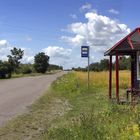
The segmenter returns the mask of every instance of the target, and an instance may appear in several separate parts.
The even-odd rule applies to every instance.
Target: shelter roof
[[[126,55],[130,54],[135,51],[140,51],[140,27],[137,28],[130,33],[125,37],[118,42],[111,48],[104,53],[105,57],[107,55],[113,55],[117,54]]]

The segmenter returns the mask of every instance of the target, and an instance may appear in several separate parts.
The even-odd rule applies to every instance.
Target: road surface
[[[54,74],[50,75],[31,77],[15,78],[17,79],[1,80],[0,83],[0,126],[2,126],[6,122],[12,118],[26,111],[27,110],[27,106],[31,105],[33,102],[45,92],[54,80],[66,73],[67,72],[61,72]]]

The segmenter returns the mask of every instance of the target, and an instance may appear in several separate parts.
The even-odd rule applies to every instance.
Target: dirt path
[[[51,75],[40,76],[34,77],[27,77],[14,79],[6,80],[1,80],[0,83],[0,126],[2,126],[5,122],[14,117],[26,111],[26,107],[30,105],[40,96],[47,90],[51,83],[59,77],[66,73],[67,72],[61,72]]]
[[[20,130],[20,134],[16,135],[16,137],[21,137],[25,140],[39,140],[41,136],[42,138],[42,133],[47,132],[50,127],[53,128],[51,127],[56,127],[54,122],[52,122],[56,119],[58,119],[62,117],[72,109],[72,107],[67,100],[62,100],[58,98],[53,98],[49,103],[47,109],[43,110],[45,111],[42,110],[41,114],[40,123],[37,123],[37,121],[30,124],[30,130],[28,125],[28,130],[25,126],[24,130],[24,132],[23,134]],[[1,138],[5,138],[9,137],[9,134],[7,134]],[[33,130],[33,124],[35,124],[35,128]],[[35,112],[33,113],[36,113],[32,115],[34,115],[37,113]],[[11,139],[9,140],[13,140],[15,139]]]

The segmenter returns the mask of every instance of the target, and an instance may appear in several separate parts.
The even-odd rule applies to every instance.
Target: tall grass
[[[101,72],[90,72],[90,85],[97,88],[98,89],[102,88],[106,88],[108,87],[109,73],[105,71]],[[123,89],[130,87],[130,81],[131,83],[130,76],[130,71],[120,71],[119,79],[120,83],[119,86],[120,84],[120,88],[125,88]],[[81,72],[76,72],[76,76],[77,76],[80,82],[85,84],[87,81],[87,73]],[[115,71],[113,71],[112,74],[112,87],[115,87],[116,82],[115,84],[116,77],[115,76]]]
[[[108,90],[108,72],[96,72],[90,73],[90,88],[87,92],[87,73],[81,72],[76,72],[74,73],[70,73],[62,78],[58,79],[53,85],[53,89],[54,93],[57,96],[68,99],[72,106],[72,110],[60,121],[56,124],[58,128],[53,128],[49,129],[48,133],[44,135],[43,139],[64,140],[120,140],[140,140],[140,117],[139,115],[140,109],[139,105],[134,108],[128,105],[119,105],[110,103],[107,96]],[[130,86],[130,71],[120,71],[120,84],[121,92]],[[113,89],[115,86],[115,72],[113,72]]]

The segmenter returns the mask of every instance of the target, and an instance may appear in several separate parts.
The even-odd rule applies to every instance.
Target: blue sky
[[[37,53],[43,51],[50,56],[50,63],[52,63],[65,66],[63,68],[68,68],[82,66],[87,66],[87,60],[80,57],[80,45],[91,45],[91,62],[98,61],[103,58],[103,52],[110,47],[116,42],[135,28],[139,26],[139,18],[140,20],[139,7],[140,1],[136,0],[135,1],[129,0],[0,0],[1,4],[0,5],[0,58],[6,61],[6,57],[10,49],[14,46],[19,47],[25,49],[25,56],[22,62],[29,63],[33,63],[33,56]]]

